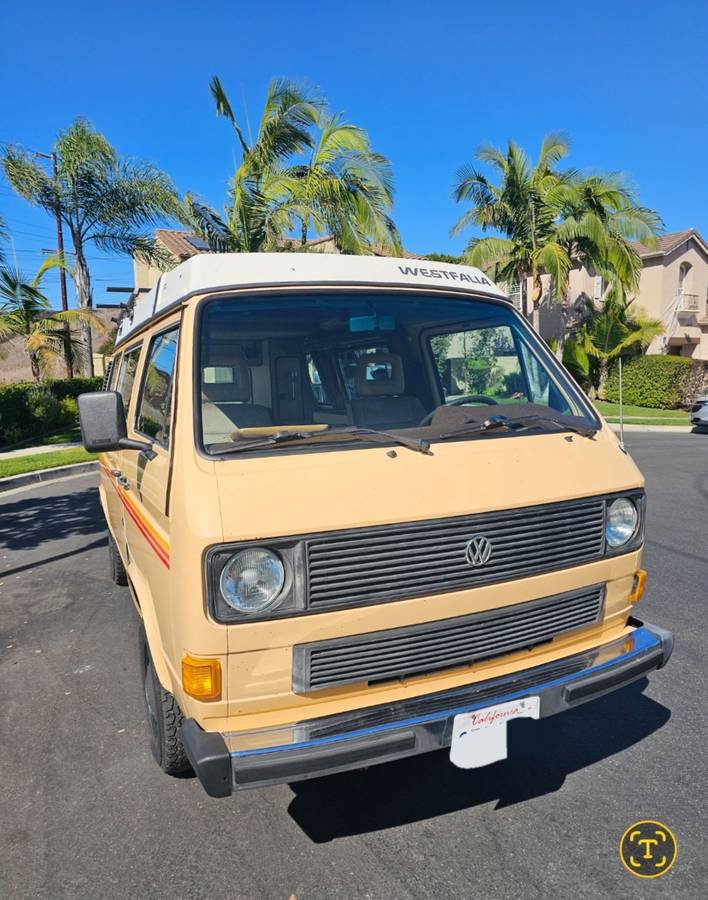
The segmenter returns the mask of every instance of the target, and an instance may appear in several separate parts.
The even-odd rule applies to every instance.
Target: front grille
[[[313,538],[307,540],[307,559],[310,610],[363,604],[445,592],[569,567],[599,558],[603,553],[604,499],[592,499],[498,512],[361,529]],[[492,545],[491,557],[482,565],[475,568],[468,560],[467,550],[470,539],[483,535]]]
[[[402,628],[296,646],[293,659],[293,690],[300,693],[357,682],[381,681],[463,665],[537,645],[565,633],[597,623],[601,618],[604,594],[602,584],[584,589],[477,614]]]

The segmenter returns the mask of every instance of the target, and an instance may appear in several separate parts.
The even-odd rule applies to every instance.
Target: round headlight
[[[265,549],[249,549],[240,552],[231,557],[223,568],[220,578],[220,589],[226,603],[234,609],[244,613],[257,613],[263,611],[275,601],[281,592],[285,581],[285,573],[282,561],[275,553]]]
[[[607,510],[606,528],[605,530],[607,543],[613,548],[620,547],[629,541],[635,534],[638,522],[638,512],[634,504],[628,498],[618,498],[610,503]]]

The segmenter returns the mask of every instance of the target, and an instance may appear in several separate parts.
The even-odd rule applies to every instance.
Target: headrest
[[[233,380],[207,383],[202,379],[202,392],[203,398],[211,402],[251,402],[251,385],[250,370],[245,359],[242,355],[239,348],[232,348],[230,356],[223,348],[216,354],[209,354],[205,368],[217,367],[231,369],[233,376]]]
[[[384,353],[364,354],[357,361],[354,384],[354,392],[357,397],[374,396],[386,396],[403,395],[405,388],[404,374],[401,357],[395,354]]]
[[[217,336],[210,334],[208,337],[208,344],[202,357],[204,366],[229,366],[233,364],[233,360],[237,357],[243,357],[243,352],[241,346],[222,341],[220,342]]]

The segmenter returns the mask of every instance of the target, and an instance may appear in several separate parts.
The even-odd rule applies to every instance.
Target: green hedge
[[[63,427],[72,427],[78,424],[76,397],[81,393],[100,390],[102,386],[102,377],[89,378],[58,379],[37,383],[20,383],[0,385],[0,446],[6,446],[35,437],[39,438]]]
[[[706,365],[703,361],[693,360],[687,357],[656,355],[637,356],[623,363],[623,402],[629,405],[667,409],[688,408],[702,391],[705,377]],[[618,367],[614,366],[609,375],[606,391],[606,399],[611,402],[619,402],[619,382]]]

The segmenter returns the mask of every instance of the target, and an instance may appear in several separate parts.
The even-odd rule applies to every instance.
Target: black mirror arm
[[[125,437],[121,437],[118,442],[118,449],[127,450],[135,450],[142,453],[150,460],[154,459],[157,455],[153,449],[152,451],[152,443],[132,439]]]

